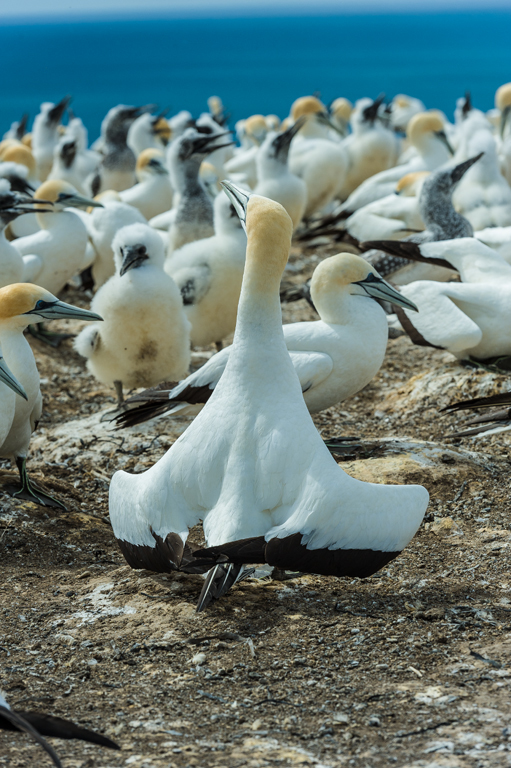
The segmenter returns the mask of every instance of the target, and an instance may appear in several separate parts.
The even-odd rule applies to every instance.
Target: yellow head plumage
[[[32,149],[32,133],[27,133],[22,137],[21,142],[30,149]]]
[[[3,161],[4,159],[4,155],[10,148],[15,147],[20,145],[20,143],[17,139],[8,138],[0,141],[0,160]]]
[[[419,171],[406,174],[399,180],[396,186],[396,192],[400,193],[406,191],[410,189],[419,181],[429,175],[430,171]]]
[[[393,102],[397,106],[401,108],[405,108],[410,106],[410,102],[409,98],[405,95],[401,94],[399,94],[394,97]]]
[[[350,284],[358,282],[365,279],[370,273],[377,274],[376,270],[365,260],[359,256],[345,252],[342,252],[325,259],[317,266],[314,272],[311,283],[311,294],[317,293],[337,287],[344,287]]]
[[[152,160],[156,160],[160,161],[163,166],[165,163],[165,158],[164,154],[161,150],[154,148],[147,148],[140,153],[137,159],[136,166],[136,172],[145,171]]]
[[[511,106],[511,83],[506,83],[499,87],[496,92],[495,97],[495,105],[500,111],[504,111],[507,107]]]
[[[54,203],[57,202],[60,194],[78,195],[77,191],[70,183],[60,180],[55,179],[53,180],[47,180],[40,185],[34,194],[34,199],[49,201]],[[41,209],[47,210],[47,206],[41,205]]]
[[[428,112],[422,112],[413,116],[409,122],[407,128],[407,136],[411,143],[415,145],[421,138],[425,134],[429,132],[434,133],[443,130],[444,126],[439,113],[435,111]]]
[[[167,120],[162,116],[157,121],[153,126],[153,132],[159,136],[164,143],[170,141],[172,135],[172,131],[170,126]]]
[[[280,119],[277,115],[273,114],[266,115],[266,125],[268,130],[275,131],[279,129],[281,123]]]
[[[14,162],[25,166],[31,175],[35,174],[36,168],[36,162],[29,148],[20,143],[16,143],[7,147],[4,152],[0,156],[1,160],[5,162]]]
[[[331,114],[341,119],[347,123],[349,119],[353,110],[353,106],[350,101],[343,97],[339,97],[333,101],[330,107]]]
[[[316,96],[306,96],[296,99],[291,108],[290,114],[295,122],[300,117],[313,115],[319,112],[326,112],[326,107]]]
[[[263,281],[259,286],[264,289],[264,278],[282,274],[288,259],[293,229],[293,223],[287,211],[278,203],[265,197],[257,195],[251,195],[246,208],[247,256],[247,262],[257,262],[259,279]]]
[[[27,283],[15,283],[0,289],[0,321],[4,321],[24,314],[34,309],[38,300],[49,301],[57,301],[56,297],[45,289],[33,284]]]

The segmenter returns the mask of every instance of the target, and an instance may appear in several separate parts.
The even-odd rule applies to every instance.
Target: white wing
[[[333,369],[333,362],[331,357],[327,354],[318,352],[306,351],[290,351],[291,360],[300,382],[302,392],[307,392],[320,384],[329,376]]]
[[[43,260],[38,256],[34,254],[28,255],[22,257],[24,265],[23,280],[29,283],[36,283],[38,277],[41,272],[44,265]]]

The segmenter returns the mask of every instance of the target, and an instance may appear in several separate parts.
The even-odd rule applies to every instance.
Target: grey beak
[[[448,139],[444,130],[440,130],[435,132],[436,137],[444,144],[451,155],[454,155],[454,151]]]
[[[101,321],[104,319],[97,314],[90,311],[75,307],[64,302],[58,300],[54,302],[39,301],[34,309],[24,314],[33,314],[48,320],[59,319],[67,319],[93,321]]]
[[[125,246],[121,251],[121,255],[123,256],[123,260],[120,271],[120,276],[123,276],[128,271],[140,267],[149,257],[146,248],[142,243],[130,246]]]
[[[418,312],[419,311],[415,304],[396,290],[378,275],[371,272],[364,280],[353,283],[362,287],[366,294],[371,298],[384,300],[400,306],[404,308]]]
[[[484,152],[482,152],[474,157],[469,159],[453,168],[451,175],[452,180],[453,184],[458,183],[464,175],[469,169],[473,165],[483,156]]]
[[[511,105],[506,107],[505,108],[502,112],[501,116],[500,129],[500,134],[501,138],[503,138],[506,125],[508,120],[511,113]]]
[[[104,207],[101,203],[89,198],[84,197],[78,194],[60,194],[57,202],[64,204],[69,207],[87,208],[88,207]]]
[[[0,357],[0,380],[8,386],[14,392],[22,397],[26,400],[28,400],[26,393],[21,384],[18,382],[10,371],[3,357]]]
[[[234,207],[244,230],[246,233],[246,216],[247,206],[250,198],[250,194],[246,192],[232,182],[225,180],[220,183]]]

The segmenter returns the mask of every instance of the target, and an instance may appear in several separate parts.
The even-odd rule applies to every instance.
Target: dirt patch
[[[508,388],[509,378],[463,368],[440,350],[418,348],[403,337],[391,341],[383,369],[362,393],[314,418],[322,437],[399,438],[400,447],[339,461],[349,474],[381,482],[421,482],[432,497],[424,525],[405,552],[381,572],[364,581],[306,576],[283,583],[264,579],[243,582],[212,610],[197,616],[193,610],[203,582],[199,576],[160,576],[127,567],[115,543],[108,520],[108,484],[114,470],[142,471],[159,459],[191,421],[187,417],[161,421],[114,433],[99,417],[115,404],[114,392],[95,382],[67,341],[57,352],[32,341],[43,383],[44,414],[33,440],[29,467],[33,476],[65,500],[70,511],[64,514],[0,496],[0,684],[14,708],[45,710],[106,733],[123,747],[118,753],[77,742],[54,742],[66,768],[186,768],[190,766],[329,766],[455,768],[511,765],[510,441],[506,433],[477,440],[452,441],[447,437],[466,417],[439,415],[438,408],[454,399]],[[0,734],[0,767],[44,766],[46,758],[23,735]],[[295,251],[286,279],[297,282],[310,275],[317,260]],[[315,318],[306,301],[284,307],[285,322]],[[83,296],[69,291],[64,299],[87,306]],[[0,483],[14,475],[5,463]]]

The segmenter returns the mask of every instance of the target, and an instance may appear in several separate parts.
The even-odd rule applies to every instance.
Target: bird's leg
[[[55,348],[59,347],[61,342],[65,339],[74,338],[74,334],[62,334],[49,331],[45,328],[43,323],[38,323],[35,325],[29,325],[28,329],[30,334],[42,342]]]
[[[215,344],[217,352],[220,352],[223,348],[223,342],[221,341],[216,341]]]
[[[123,387],[122,382],[119,380],[115,380],[113,383],[114,385],[117,397],[117,402],[118,408],[121,408],[124,402]]]
[[[6,486],[3,488],[15,498],[27,500],[45,506],[53,507],[67,512],[67,508],[59,501],[44,491],[29,479],[28,473],[26,467],[26,457],[20,456],[16,458],[16,465],[18,469],[20,477],[20,487],[16,486]]]

